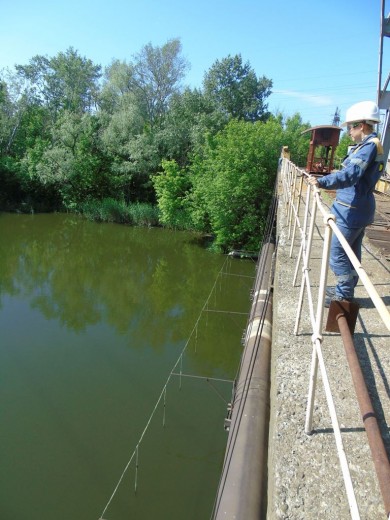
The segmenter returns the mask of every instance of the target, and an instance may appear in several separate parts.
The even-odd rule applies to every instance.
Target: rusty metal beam
[[[344,312],[340,312],[336,318],[343,342],[352,377],[355,389],[363,422],[365,428],[373,459],[386,512],[387,518],[390,518],[390,468],[389,459],[383,441],[374,409],[372,405],[358,357],[355,348],[349,326]]]
[[[266,502],[268,428],[269,424],[270,364],[272,337],[272,290],[270,285],[272,277],[274,245],[269,243],[263,247],[259,261],[254,296],[238,380],[235,392],[228,441],[222,473],[213,514],[213,520],[254,519],[265,518]]]

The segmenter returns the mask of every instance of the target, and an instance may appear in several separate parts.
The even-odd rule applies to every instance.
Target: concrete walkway
[[[306,298],[298,337],[293,334],[300,288],[292,285],[299,245],[298,237],[290,259],[290,241],[287,237],[287,224],[284,209],[281,205],[278,210],[278,248],[275,281],[271,389],[271,422],[268,470],[268,519],[343,520],[351,517],[321,376],[318,377],[313,424],[314,432],[311,436],[305,434],[304,429],[312,352],[311,329]],[[361,520],[379,520],[386,517],[381,495],[342,342],[339,334],[324,332],[322,349],[330,382]],[[357,302],[361,305],[354,336],[354,341],[380,424],[388,454],[390,454],[390,333],[379,317],[364,287],[359,283],[356,292]],[[389,309],[390,307],[390,262],[365,238],[362,264]],[[315,301],[319,278],[319,269],[323,243],[317,229],[314,240],[314,251],[310,274]],[[334,285],[334,276],[330,272],[327,284]],[[318,224],[322,233],[322,219],[319,215]]]

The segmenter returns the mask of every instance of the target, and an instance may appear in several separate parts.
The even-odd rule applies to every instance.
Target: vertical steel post
[[[315,394],[318,367],[318,360],[314,343],[318,339],[323,339],[321,334],[323,324],[324,304],[330,251],[330,247],[332,235],[332,231],[329,225],[326,225],[325,232],[320,277],[320,283],[317,307],[316,321],[312,338],[313,342],[313,350],[310,374],[308,400],[305,427],[305,432],[309,435],[312,431],[312,422]],[[334,218],[332,214],[328,218]]]
[[[289,221],[288,237],[290,238],[291,236],[292,228],[294,228],[294,225],[296,221],[296,213],[295,202],[297,191],[297,177],[298,179],[297,173],[297,169],[296,167],[292,165],[292,169],[293,175],[292,174],[291,193],[291,213]]]
[[[301,233],[301,242],[300,249],[296,263],[293,281],[293,286],[295,286],[296,281],[303,253],[306,246],[306,233],[308,216],[310,200],[310,191],[311,190],[307,189],[305,206],[304,221],[302,228],[300,229]],[[299,217],[297,213],[297,220]]]
[[[307,243],[305,238],[305,243],[302,252],[303,260],[303,264],[301,285],[300,292],[297,309],[297,314],[295,326],[294,330],[294,334],[297,335],[299,326],[302,309],[304,293],[304,290],[307,283],[307,276],[309,269],[310,256],[315,224],[315,222],[317,211],[317,202],[315,197],[313,195],[311,213],[311,218],[310,222]],[[307,218],[305,218],[304,235],[306,237]],[[310,197],[307,197],[307,210],[309,206],[309,201]],[[310,194],[312,192],[308,185],[307,190]]]
[[[288,178],[288,182],[289,204],[287,217],[288,225],[288,237],[290,237],[292,215],[294,214],[293,210],[294,206],[294,196],[292,187],[294,183],[293,182],[294,175],[295,169],[293,164],[289,162],[289,167],[288,169],[289,173]]]
[[[290,258],[292,257],[292,253],[295,241],[295,237],[297,225],[298,218],[300,207],[302,194],[303,182],[303,176],[300,177],[299,188],[297,198],[298,198],[295,218],[294,220],[293,233],[291,241],[290,250]]]

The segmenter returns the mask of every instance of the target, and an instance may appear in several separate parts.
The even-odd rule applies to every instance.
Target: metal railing
[[[281,198],[284,204],[288,222],[288,238],[291,239],[290,258],[298,235],[300,235],[300,244],[293,283],[295,287],[300,266],[302,270],[302,275],[294,333],[298,335],[305,292],[309,308],[310,320],[313,333],[311,338],[313,346],[305,427],[305,433],[312,434],[312,427],[314,403],[318,372],[320,371],[332,424],[340,463],[347,495],[351,518],[358,520],[360,516],[336,412],[336,409],[322,352],[324,307],[327,281],[332,233],[336,235],[342,245],[386,328],[390,331],[390,315],[383,301],[377,292],[370,278],[340,231],[334,216],[322,201],[319,189],[311,186],[304,179],[309,175],[287,159],[283,158],[280,171],[280,179],[282,187]],[[322,215],[323,229],[323,246],[320,270],[320,278],[315,280],[318,289],[316,309],[310,277],[310,264],[314,232],[316,228],[321,231],[317,221],[317,215]],[[390,517],[389,489],[386,496],[382,493],[388,519]],[[387,456],[387,465],[384,469],[388,479],[390,474],[390,468]]]

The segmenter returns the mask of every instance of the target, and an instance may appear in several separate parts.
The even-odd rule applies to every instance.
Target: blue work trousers
[[[352,299],[354,295],[354,290],[358,280],[358,276],[353,266],[344,250],[335,234],[332,238],[330,256],[330,267],[337,278],[337,283],[335,291],[336,298]],[[338,227],[344,236],[360,263],[361,257],[362,243],[365,231],[365,227],[355,228],[350,228],[338,223]]]

